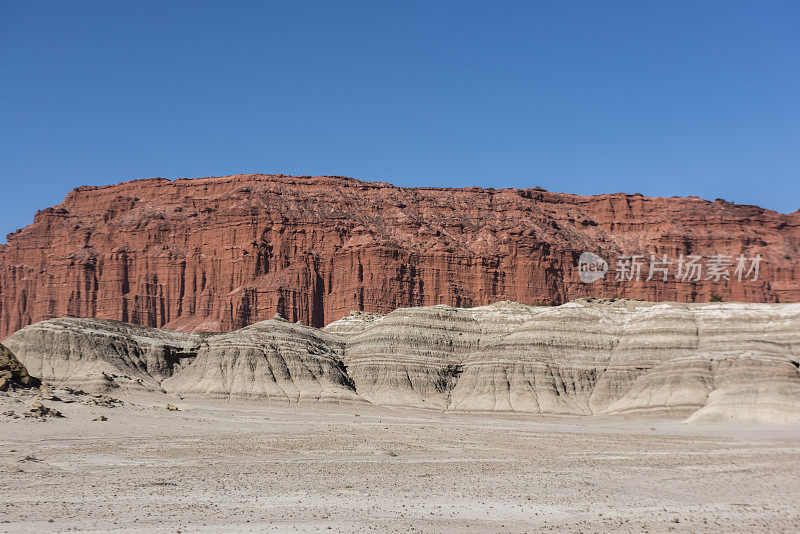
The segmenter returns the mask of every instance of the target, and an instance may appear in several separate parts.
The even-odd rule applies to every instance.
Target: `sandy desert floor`
[[[56,393],[66,403],[46,399],[45,404],[63,412],[66,418],[43,421],[9,416],[23,413],[37,397],[17,394],[0,396],[0,500],[0,532],[284,532],[288,531],[393,532],[514,532],[548,530],[575,532],[669,532],[800,531],[800,427],[753,425],[687,426],[674,419],[547,417],[457,414],[353,404],[273,406],[171,400],[167,397],[122,397],[126,403],[117,407],[95,406],[91,397]],[[180,411],[167,411],[167,402],[178,404]],[[104,422],[91,420],[101,415],[109,418]]]

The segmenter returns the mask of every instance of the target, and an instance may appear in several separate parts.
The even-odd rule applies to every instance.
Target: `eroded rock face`
[[[102,187],[81,187],[70,193],[61,205],[38,212],[33,224],[9,236],[7,245],[0,245],[0,339],[29,324],[54,317],[96,317],[176,330],[230,331],[281,314],[294,322],[320,327],[357,310],[386,314],[395,308],[441,304],[470,307],[500,301],[560,303],[584,296],[619,296],[659,301],[704,302],[715,292],[730,300],[759,302],[800,301],[800,213],[785,215],[755,207],[690,198],[654,198],[622,194],[583,196],[553,193],[537,189],[462,189],[406,188],[339,177],[296,177],[272,175],[239,175],[189,180],[149,179]],[[620,253],[685,255],[692,254],[763,255],[759,281],[617,282],[610,276],[588,285],[580,282],[575,264],[584,250],[610,258]]]
[[[164,390],[181,395],[243,400],[264,399],[293,402],[314,401],[360,400],[342,364],[344,344],[341,339],[316,329],[288,322],[285,318],[276,317],[230,333],[211,337],[200,351],[196,360],[188,368],[163,382]]]
[[[713,367],[714,388],[709,394],[704,406],[689,417],[688,422],[723,422],[731,420],[745,420],[777,422],[795,422],[800,421],[798,413],[800,390],[800,374],[798,374],[796,358],[789,359],[779,356],[766,356],[762,354],[746,352],[740,355],[725,358],[717,361]]]
[[[383,316],[358,312],[319,330],[276,317],[233,332],[214,335],[168,332],[109,321],[70,319],[51,320],[22,329],[9,338],[9,345],[27,366],[50,381],[82,385],[132,383],[181,395],[243,400],[320,401],[367,401],[382,405],[425,407],[439,410],[508,411],[539,414],[612,415],[645,414],[688,416],[690,422],[749,420],[783,422],[800,420],[800,304],[688,304],[609,300],[580,300],[556,307],[530,306],[506,301],[469,309],[443,306],[400,309]]]
[[[0,344],[0,392],[19,387],[24,388],[38,387],[40,384],[40,379],[30,376],[25,366],[21,364],[12,352],[6,347]]]
[[[509,302],[471,309],[457,309],[444,306],[398,310],[362,329],[349,325],[345,362],[359,394],[374,403],[462,410],[503,411],[584,415],[654,413],[692,416],[691,421],[729,420],[800,421],[800,304],[659,304],[629,301],[578,301],[557,307],[530,307]],[[338,330],[336,322],[325,329]],[[357,316],[346,320],[355,324]]]
[[[374,403],[425,407],[445,409],[450,405],[450,393],[462,370],[461,364],[483,345],[500,336],[507,333],[533,315],[535,308],[514,303],[501,303],[472,309],[457,308],[441,305],[429,307],[399,309],[379,320],[373,317],[351,316],[327,326],[325,331],[338,331],[347,337],[346,364],[350,375],[354,380],[359,395]],[[363,329],[356,326],[359,318],[364,325]]]
[[[531,316],[505,333],[485,340],[481,348],[468,356],[462,363],[462,374],[452,393],[451,404],[455,409],[549,413],[591,414],[590,399],[617,343],[617,309],[607,312],[590,307],[561,306],[554,314],[553,309],[543,308],[529,310]]]
[[[44,321],[24,328],[16,332],[5,341],[30,371],[47,382],[75,387],[92,392],[103,392],[122,386],[136,389],[159,390],[161,381],[184,367],[193,359],[202,343],[203,335],[191,333],[178,333],[108,320],[63,318]]]

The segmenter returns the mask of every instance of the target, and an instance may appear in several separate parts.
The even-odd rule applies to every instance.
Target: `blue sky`
[[[30,222],[36,210],[58,203],[71,188],[149,177],[193,177],[248,172],[345,175],[403,185],[534,187],[585,194],[622,191],[649,195],[719,197],[790,213],[800,207],[800,3],[760,1],[641,2],[643,1],[555,1],[549,2],[146,2],[0,2],[0,179],[0,236]]]

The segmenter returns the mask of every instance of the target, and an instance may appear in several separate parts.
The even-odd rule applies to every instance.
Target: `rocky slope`
[[[313,401],[368,401],[375,404],[453,410],[588,415],[611,414],[661,414],[690,417],[693,422],[724,420],[800,421],[800,304],[754,304],[732,303],[690,304],[610,300],[579,300],[558,307],[544,307],[505,302],[474,308],[457,308],[441,305],[396,310],[385,316],[357,312],[319,330],[276,317],[233,332],[213,335],[178,333],[99,320],[69,319],[50,320],[18,330],[7,342],[22,363],[49,381],[97,388],[123,386],[161,390],[180,395],[246,400]]]
[[[507,411],[585,415],[651,413],[690,415],[692,421],[731,420],[800,421],[800,305],[740,304],[659,304],[630,301],[578,301],[557,307],[531,307],[509,302],[462,310],[445,306],[397,310],[377,322],[373,316],[364,330],[353,327],[359,316],[349,317],[345,362],[359,394],[374,403],[478,411]],[[338,322],[325,329],[340,330]]]
[[[0,392],[20,387],[23,388],[38,387],[40,383],[39,379],[34,377],[30,376],[25,366],[20,363],[12,352],[6,347],[0,344]]]
[[[7,339],[6,344],[28,368],[32,373],[53,384],[73,386],[96,394],[121,387],[135,389],[160,390],[160,383],[194,359],[202,343],[203,335],[193,333],[178,333],[108,320],[63,318],[44,321],[21,329]]]
[[[462,189],[406,188],[339,177],[295,177],[275,175],[239,175],[185,180],[148,179],[101,187],[81,187],[71,192],[62,204],[39,212],[31,225],[8,236],[8,245],[0,245],[0,339],[29,324],[54,317],[96,317],[176,330],[230,331],[272,317],[277,311],[292,321],[320,327],[357,310],[385,313],[397,308],[441,304],[472,307],[506,299],[527,303],[561,303],[583,296],[622,296],[656,301],[705,302],[716,292],[728,300],[759,302],[800,301],[800,212],[786,215],[759,208],[691,198],[653,198],[624,194],[585,196],[553,193],[538,189]],[[575,264],[583,251],[593,251],[610,260],[621,254],[713,255],[763,257],[758,280],[644,281],[615,281],[612,275],[591,284],[580,283]]]
[[[227,334],[211,337],[199,352],[196,360],[183,371],[164,381],[162,385],[166,391],[183,395],[230,399],[267,399],[293,402],[311,400],[360,400],[342,364],[344,353],[344,343],[334,336],[306,326],[289,323],[285,318],[276,317]]]
[[[347,340],[345,362],[349,373],[353,378],[359,395],[374,403],[417,406],[444,409],[450,405],[450,391],[457,382],[463,362],[485,345],[508,334],[535,315],[536,308],[513,303],[504,303],[469,309],[440,306],[399,309],[378,320],[372,316],[357,313],[327,326],[326,331],[340,332]],[[355,323],[360,320],[366,325],[363,329],[356,328]]]

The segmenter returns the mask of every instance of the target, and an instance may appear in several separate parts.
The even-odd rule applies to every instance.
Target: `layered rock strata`
[[[357,310],[384,314],[400,307],[443,305],[472,307],[502,300],[556,304],[587,296],[618,296],[659,301],[706,302],[716,294],[728,300],[759,302],[800,301],[800,213],[782,214],[756,207],[693,198],[649,198],[635,194],[584,196],[548,192],[541,189],[407,188],[340,177],[299,177],[255,174],[173,181],[157,178],[99,187],[81,187],[71,192],[60,205],[38,212],[32,224],[8,236],[8,244],[0,245],[0,339],[31,323],[62,316],[104,318],[175,330],[231,331],[272,317],[275,313],[318,328]],[[617,281],[612,270],[603,281],[581,284],[576,264],[583,251],[598,253],[610,261],[622,254],[669,256],[762,256],[758,280],[700,276],[698,280],[648,279],[646,267],[639,280]]]
[[[505,302],[474,308],[439,306],[399,309],[384,316],[357,312],[319,331],[278,317],[232,332],[213,335],[169,332],[100,320],[58,319],[27,327],[9,337],[9,346],[29,369],[50,381],[86,384],[124,381],[181,395],[245,400],[316,401],[358,400],[381,405],[424,407],[440,410],[505,411],[539,414],[606,415],[652,414],[686,416],[693,422],[748,420],[783,422],[800,420],[800,304],[688,304],[588,299],[550,308]]]
[[[164,381],[162,385],[166,391],[183,395],[242,400],[268,399],[292,402],[312,400],[336,401],[343,400],[360,400],[342,362],[344,355],[344,342],[335,336],[306,326],[291,323],[280,316],[230,333],[211,337],[198,353],[196,360],[183,371]]]
[[[63,318],[44,321],[24,328],[16,332],[5,341],[7,345],[33,374],[50,383],[75,387],[91,392],[103,392],[123,386],[127,388],[153,390],[160,390],[161,381],[183,368],[195,357],[202,343],[203,335],[192,333],[178,333],[109,320]]]
[[[686,415],[697,412],[692,420],[747,419],[783,421],[800,419],[800,305],[738,304],[689,304],[586,300],[555,307],[531,307],[513,303],[500,303],[468,310],[443,306],[398,310],[362,330],[353,326],[359,316],[349,317],[345,362],[359,394],[374,403],[466,410],[527,412],[545,414],[627,414],[656,413]],[[325,329],[338,330],[336,322]]]

